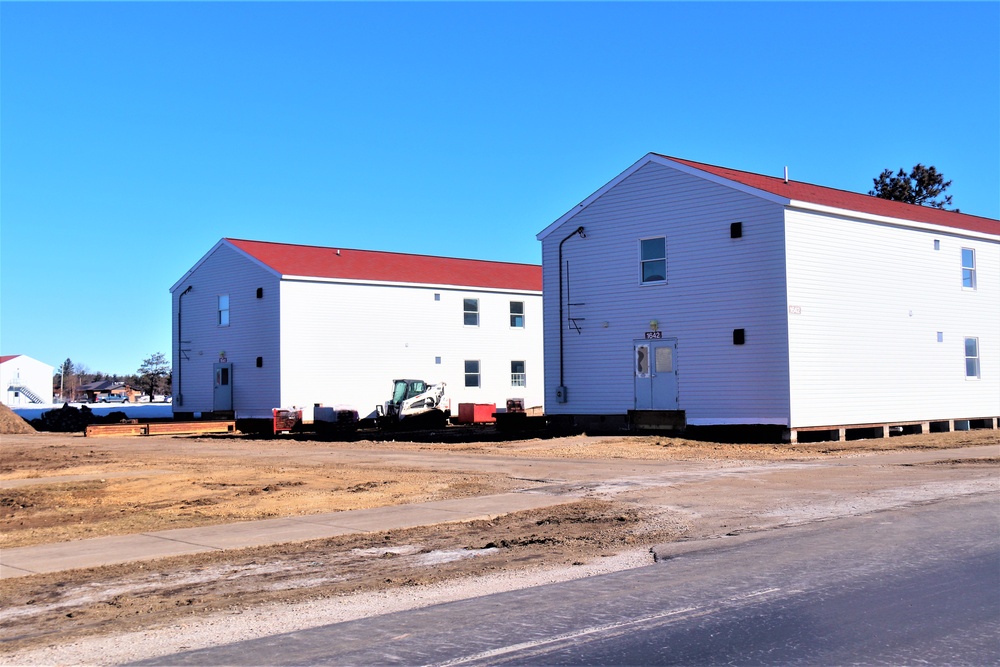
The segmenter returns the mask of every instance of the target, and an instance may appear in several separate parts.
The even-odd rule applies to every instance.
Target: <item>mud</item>
[[[207,438],[90,438],[52,434],[4,435],[0,467],[0,546],[24,546],[115,534],[474,496],[519,489],[576,496],[576,502],[497,518],[196,555],[0,581],[0,662],[16,661],[20,652],[88,637],[161,628],[223,613],[239,614],[266,604],[338,599],[364,591],[395,591],[488,574],[526,572],[540,568],[575,568],[630,550],[648,551],[654,545],[685,540],[712,539],[969,493],[995,492],[1000,464],[998,431],[975,431],[850,442],[801,445],[731,445],[658,437],[581,437],[467,444],[336,442],[293,440],[256,441],[230,436]]]

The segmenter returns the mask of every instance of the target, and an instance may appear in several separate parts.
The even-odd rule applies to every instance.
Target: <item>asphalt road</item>
[[[886,664],[977,665],[1000,664],[1000,505],[991,494],[770,531],[755,536],[711,541],[703,547],[640,569],[490,596],[158,658],[142,665],[312,665],[377,664],[429,665],[542,664],[565,665]]]

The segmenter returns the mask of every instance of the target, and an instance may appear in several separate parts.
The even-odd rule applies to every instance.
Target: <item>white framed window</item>
[[[978,345],[978,338],[972,337],[965,337],[965,362],[966,370],[965,372],[966,378],[971,378],[978,379],[980,376],[980,363]]]
[[[962,280],[963,288],[968,289],[976,289],[976,277],[975,254],[974,249],[962,248],[961,252],[962,260]]]
[[[467,360],[464,362],[465,366],[465,387],[481,387],[480,360]]]
[[[463,299],[464,323],[465,326],[479,326],[479,299]]]
[[[510,326],[513,328],[524,328],[524,302],[510,301]]]
[[[640,240],[640,284],[666,283],[666,252],[665,237],[662,236]]]
[[[230,308],[229,295],[218,295],[218,317],[217,324],[221,327],[228,327],[230,323]]]
[[[511,361],[511,387],[526,387],[526,380],[525,361],[521,360],[522,361]]]

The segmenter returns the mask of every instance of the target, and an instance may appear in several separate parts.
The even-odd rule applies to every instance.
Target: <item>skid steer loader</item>
[[[376,408],[378,416],[377,423],[381,429],[395,429],[440,428],[446,426],[451,415],[450,406],[450,399],[445,396],[446,383],[429,384],[423,380],[405,379],[393,380],[393,392],[391,400]]]

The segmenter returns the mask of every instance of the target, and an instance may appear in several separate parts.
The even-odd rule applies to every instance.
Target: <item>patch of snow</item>
[[[114,403],[110,404],[102,403],[69,403],[70,407],[80,408],[86,405],[96,416],[104,416],[112,412],[124,412],[129,419],[168,419],[173,417],[172,404],[168,403]],[[28,421],[39,418],[46,412],[63,408],[63,403],[57,404],[32,404],[28,406],[9,406],[13,412]]]

